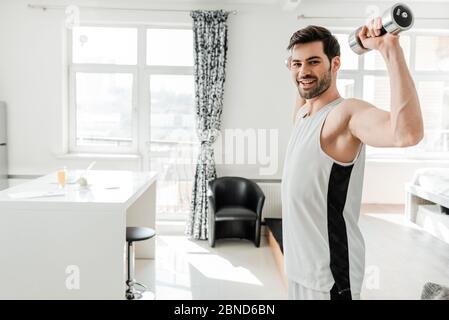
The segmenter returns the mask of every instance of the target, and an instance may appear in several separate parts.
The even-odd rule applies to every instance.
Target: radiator
[[[281,197],[281,184],[278,182],[269,183],[265,182],[258,183],[265,195],[265,201],[262,213],[262,218],[282,218]]]

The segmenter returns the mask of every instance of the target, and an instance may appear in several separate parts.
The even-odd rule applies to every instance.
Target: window
[[[340,94],[345,98],[349,98],[354,97],[354,91],[355,83],[354,79],[347,79],[339,78],[337,82],[337,87]]]
[[[82,26],[73,28],[70,34],[69,81],[70,110],[69,114],[69,144],[71,152],[143,153],[145,159],[144,168],[159,172],[157,191],[157,211],[158,219],[185,219],[185,215],[190,209],[190,202],[198,145],[195,127],[193,65],[193,33],[191,29],[150,27],[141,25],[136,27],[106,26]]]
[[[348,34],[336,34],[337,39],[340,45],[341,63],[341,69],[344,70],[357,70],[358,68],[358,61],[351,50],[348,45],[346,45],[348,42]]]
[[[425,134],[424,138],[418,145],[407,148],[375,148],[367,146],[367,158],[382,158],[389,157],[426,159],[447,157],[449,149],[449,72],[449,35],[432,32],[432,36],[428,34],[407,32],[406,34],[401,34],[400,39],[404,54],[416,86],[420,100],[421,108],[423,114]],[[388,73],[382,56],[375,50],[359,56],[352,52],[347,44],[348,34],[337,31],[337,35],[342,51],[342,64],[337,81],[337,86],[341,94],[345,97],[357,97],[365,100],[386,111],[390,111],[390,89]]]
[[[449,36],[416,36],[416,69],[420,71],[449,71]]]
[[[70,98],[69,135],[69,147],[71,152],[98,152],[121,153],[137,153],[137,102],[136,94],[138,86],[137,42],[138,28],[80,26],[73,28],[71,35],[71,60],[69,73],[70,79],[69,94]]]

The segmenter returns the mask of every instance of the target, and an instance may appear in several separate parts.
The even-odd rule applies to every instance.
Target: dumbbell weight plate
[[[363,27],[359,27],[349,35],[348,40],[349,46],[356,54],[361,55],[371,50],[364,48],[360,39],[358,36],[359,33],[362,28]]]
[[[388,33],[393,34],[397,34],[400,32],[405,31],[409,29],[413,26],[414,21],[412,12],[405,4],[398,3],[393,6],[388,10],[386,11],[382,17],[382,23],[383,27]]]

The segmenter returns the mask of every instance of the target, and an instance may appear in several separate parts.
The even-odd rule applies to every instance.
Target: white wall
[[[285,49],[291,34],[302,26],[314,23],[329,27],[338,26],[355,27],[364,21],[334,20],[319,21],[309,20],[297,21],[296,16],[301,13],[308,15],[339,15],[364,16],[367,5],[379,4],[381,11],[392,3],[386,2],[371,2],[342,4],[336,1],[325,1],[315,2],[303,0],[298,10],[284,13],[276,2],[264,1],[261,5],[239,4],[235,1],[226,1],[221,6],[217,0],[212,5],[203,1],[195,1],[193,6],[187,1],[170,5],[141,0],[127,1],[77,1],[49,1],[45,3],[117,6],[188,9],[194,8],[238,10],[238,14],[229,16],[229,46],[223,118],[223,129],[279,129],[278,170],[268,177],[260,174],[258,165],[218,165],[219,175],[243,175],[251,178],[280,179],[282,171],[283,158],[290,133],[292,108],[295,94],[288,71],[283,63],[287,53]],[[8,122],[10,175],[42,174],[47,173],[63,165],[71,167],[85,167],[93,159],[62,159],[57,157],[66,152],[66,76],[64,14],[63,10],[40,11],[26,8],[28,3],[44,3],[30,0],[1,0],[0,6],[0,100],[8,101]],[[403,183],[411,179],[414,169],[430,164],[420,162],[412,163],[367,162],[363,202],[398,203],[403,202]],[[82,10],[82,18],[89,20],[144,21],[189,23],[190,19],[187,13],[119,12]],[[140,169],[140,160],[133,159],[98,159],[96,169]],[[449,5],[442,3],[422,4],[413,2],[411,6],[420,16],[449,15]],[[439,22],[437,27],[449,29],[449,20]],[[430,26],[430,21],[417,21],[416,27]],[[448,166],[445,162],[433,164]]]

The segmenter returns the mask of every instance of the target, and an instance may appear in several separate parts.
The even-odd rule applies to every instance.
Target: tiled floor
[[[138,280],[149,285],[151,290],[156,293],[156,299],[215,299],[219,300],[236,299],[286,299],[287,295],[268,246],[264,238],[260,248],[255,248],[251,242],[243,240],[218,240],[215,248],[209,248],[207,241],[192,241],[181,235],[158,235],[156,241],[156,260],[137,260],[136,265],[136,276]],[[419,299],[423,284],[428,281],[449,285],[449,245],[426,233],[404,219],[402,206],[368,206],[363,207],[360,225],[365,238],[366,248],[366,269],[364,286],[362,292],[362,299]]]
[[[270,250],[264,238],[260,248],[256,248],[251,242],[243,240],[225,240],[218,242],[214,248],[210,248],[207,241],[188,240],[185,236],[161,235],[157,237],[156,260],[138,260],[136,264],[136,277],[144,283],[155,283],[152,287],[156,294],[156,299],[215,299],[219,300],[230,299],[286,299],[286,292],[277,269]],[[154,268],[156,268],[154,281]]]
[[[365,238],[366,250],[366,268],[364,285],[362,293],[362,299],[419,299],[425,282],[433,282],[449,286],[449,245],[424,231],[414,224],[405,219],[402,206],[396,207],[386,206],[380,207],[364,208],[364,213],[360,220],[360,227]]]

